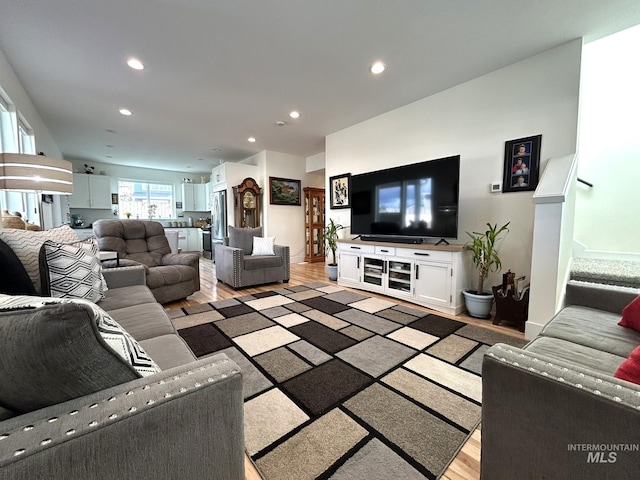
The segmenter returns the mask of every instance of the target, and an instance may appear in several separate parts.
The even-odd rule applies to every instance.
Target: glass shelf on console
[[[389,261],[388,266],[388,287],[391,289],[407,292],[411,292],[411,263],[394,261]]]
[[[384,260],[380,259],[370,258],[364,258],[363,278],[364,282],[375,285],[382,286],[382,279],[384,271]]]

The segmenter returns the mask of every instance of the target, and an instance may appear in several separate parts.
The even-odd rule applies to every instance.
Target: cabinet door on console
[[[338,267],[339,271],[339,278],[342,280],[356,283],[360,282],[360,268],[361,260],[360,255],[346,252],[340,252],[339,255]]]
[[[443,306],[449,306],[452,301],[451,295],[452,273],[452,266],[448,263],[428,262],[418,261],[415,266],[415,298],[421,301]]]

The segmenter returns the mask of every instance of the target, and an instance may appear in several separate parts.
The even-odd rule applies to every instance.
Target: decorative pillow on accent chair
[[[35,295],[36,291],[22,263],[13,251],[4,241],[0,240],[0,273],[0,293],[8,294],[29,295]]]
[[[107,288],[106,282],[102,274],[101,264],[98,255],[98,247],[94,237],[84,240],[69,244],[62,244],[46,240],[41,247],[40,256],[40,266],[41,292],[43,296],[50,296],[60,298],[66,298],[85,299],[95,303],[102,299]]]
[[[35,231],[11,229],[0,229],[0,240],[4,241],[13,251],[22,263],[34,287],[36,294],[40,292],[41,284],[39,270],[39,253],[42,245],[46,240],[50,240],[60,243],[70,243],[77,242],[79,239],[76,233],[68,225],[63,226],[43,231]]]
[[[274,251],[275,237],[253,237],[253,243],[252,256],[260,256],[275,255]]]
[[[253,250],[253,237],[262,237],[263,233],[262,227],[250,228],[237,228],[229,225],[229,246],[235,248],[241,248],[245,255],[251,255]]]
[[[155,363],[129,334],[103,310],[89,301],[22,296],[0,295],[0,379],[0,406],[18,413],[24,413],[109,388],[160,371]]]

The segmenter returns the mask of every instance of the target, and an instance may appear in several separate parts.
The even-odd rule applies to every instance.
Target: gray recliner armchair
[[[255,255],[253,251],[253,237],[262,237],[262,227],[252,228],[237,228],[229,226],[229,236],[226,240],[226,245],[215,245],[215,264],[217,280],[225,283],[236,289],[244,287],[282,281],[286,284],[290,278],[290,254],[288,246],[274,245],[274,255]]]
[[[100,251],[113,251],[118,253],[118,261],[103,262],[103,267],[126,266],[141,264],[145,266],[146,276],[146,283],[156,299],[161,304],[185,298],[200,289],[199,258],[198,254],[172,253],[163,227],[159,222],[153,221],[129,220],[97,220],[92,227],[98,242]]]

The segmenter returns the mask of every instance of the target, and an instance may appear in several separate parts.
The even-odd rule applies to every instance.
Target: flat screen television
[[[365,240],[380,240],[397,241],[408,240],[408,243],[419,243],[421,238],[457,238],[458,218],[460,155],[351,176],[350,186],[351,194],[351,233],[359,235]]]

